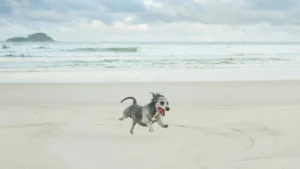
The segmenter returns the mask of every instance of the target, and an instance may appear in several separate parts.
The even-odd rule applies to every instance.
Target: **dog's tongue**
[[[163,116],[165,116],[165,112],[162,108],[158,108],[159,113]]]

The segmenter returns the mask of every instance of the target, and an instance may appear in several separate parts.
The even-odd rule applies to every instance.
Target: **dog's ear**
[[[164,96],[162,95],[161,94],[157,92],[156,95],[156,97]]]
[[[152,94],[153,98],[154,98],[158,97],[152,92],[149,92]]]
[[[152,95],[153,96],[152,101],[156,101],[157,97],[153,92],[150,92]]]

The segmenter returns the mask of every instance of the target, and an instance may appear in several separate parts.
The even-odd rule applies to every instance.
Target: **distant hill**
[[[56,41],[52,39],[52,38],[48,36],[44,33],[36,33],[32,34],[29,34],[27,38],[25,37],[15,37],[7,39],[6,42],[54,42]]]

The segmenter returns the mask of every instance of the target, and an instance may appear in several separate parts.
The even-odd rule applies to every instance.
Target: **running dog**
[[[158,93],[154,94],[153,92],[149,92],[151,93],[153,97],[151,101],[151,102],[144,106],[138,105],[136,99],[133,97],[127,97],[122,100],[121,103],[126,100],[128,99],[132,99],[133,100],[133,104],[123,110],[123,115],[119,120],[121,121],[129,117],[133,120],[132,125],[130,131],[131,134],[133,134],[134,128],[136,124],[138,124],[144,127],[148,127],[150,133],[154,132],[154,130],[152,124],[156,121],[160,126],[164,128],[168,128],[168,125],[163,123],[161,119],[161,116],[165,116],[165,111],[169,111],[170,110],[169,103],[166,97]]]

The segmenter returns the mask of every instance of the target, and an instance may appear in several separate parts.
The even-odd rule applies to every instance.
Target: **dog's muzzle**
[[[158,108],[158,112],[163,116],[165,116],[165,110],[163,108],[159,107]]]

